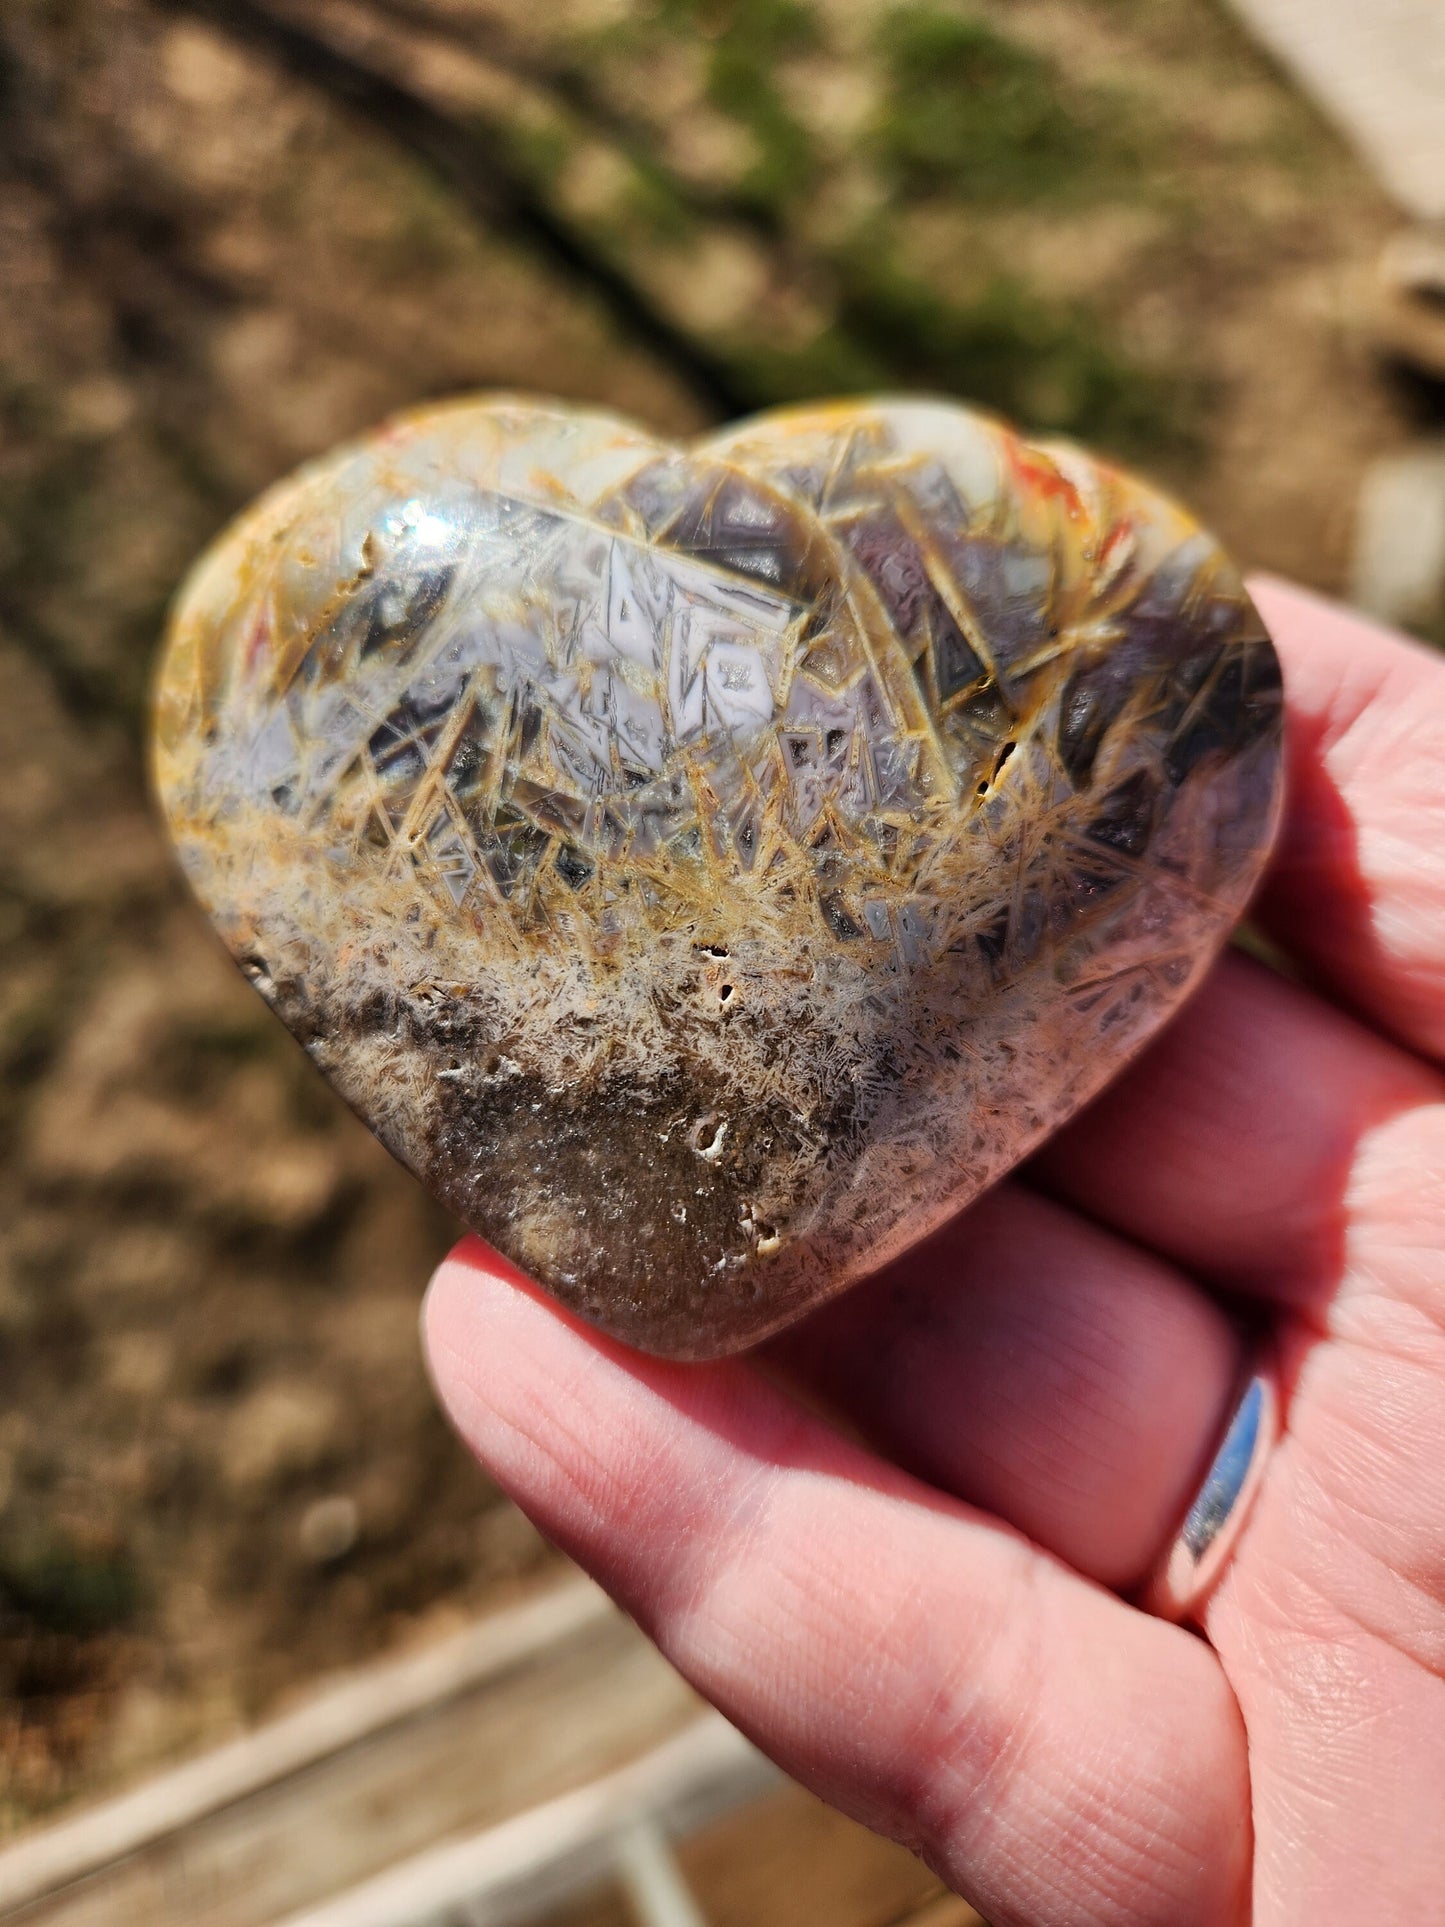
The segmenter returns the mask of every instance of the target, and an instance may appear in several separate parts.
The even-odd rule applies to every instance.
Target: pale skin
[[[1445,758],[1445,661],[1299,591],[1265,580],[1251,585],[1285,665],[1291,777],[1283,833],[1255,915],[1293,965],[1293,981],[1234,951],[1154,1046],[1040,1157],[906,1260],[747,1358],[691,1367],[642,1358],[571,1321],[475,1239],[450,1256],[428,1295],[424,1331],[436,1387],[466,1443],[546,1534],[599,1579],[697,1687],[790,1772],[842,1809],[910,1845],[995,1923],[1412,1927],[1445,1917]],[[1147,1614],[1134,1600],[1200,1479],[1236,1390],[1245,1321],[1273,1335],[1284,1363],[1285,1431],[1235,1555],[1191,1631]]]

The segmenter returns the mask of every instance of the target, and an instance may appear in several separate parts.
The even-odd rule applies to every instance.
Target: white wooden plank
[[[1445,605],[1445,439],[1424,443],[1375,464],[1366,476],[1360,499],[1350,589],[1350,600],[1369,613],[1398,625],[1425,624]]]
[[[1406,211],[1423,220],[1445,219],[1445,0],[1232,0],[1235,10],[1353,142]]]
[[[656,1817],[650,1816],[623,1830],[616,1843],[616,1863],[619,1879],[637,1916],[640,1927],[708,1927]]]
[[[281,1927],[437,1927],[459,1916],[471,1927],[519,1927],[542,1916],[570,1894],[605,1878],[617,1863],[622,1834],[644,1821],[684,1835],[780,1781],[779,1772],[718,1714],[707,1713],[652,1752],[596,1781],[466,1839],[437,1847],[322,1905],[291,1916]]]

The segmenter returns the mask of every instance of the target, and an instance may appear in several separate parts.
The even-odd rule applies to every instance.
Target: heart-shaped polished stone
[[[1069,447],[1036,445],[953,405],[887,401],[760,416],[687,450],[600,414],[491,397],[418,413],[301,471],[240,519],[196,569],[174,616],[157,699],[158,788],[189,879],[245,971],[352,1105],[437,1196],[572,1309],[645,1349],[694,1358],[744,1347],[897,1254],[997,1178],[1102,1085],[1187,994],[1249,897],[1277,814],[1281,719],[1278,663],[1254,610],[1219,547],[1170,503]]]

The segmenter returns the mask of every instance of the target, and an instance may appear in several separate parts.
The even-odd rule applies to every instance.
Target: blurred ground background
[[[554,1556],[485,1483],[434,1415],[414,1343],[418,1293],[451,1228],[338,1105],[217,949],[173,879],[145,798],[142,709],[163,607],[187,561],[228,515],[280,472],[404,403],[494,384],[603,402],[677,434],[771,401],[866,387],[946,390],[1111,449],[1183,493],[1246,561],[1339,590],[1363,471],[1413,432],[1421,402],[1377,365],[1361,321],[1361,290],[1397,217],[1366,174],[1213,0],[550,0],[5,0],[0,12],[0,1834],[235,1729],[321,1671],[414,1639],[512,1591]]]

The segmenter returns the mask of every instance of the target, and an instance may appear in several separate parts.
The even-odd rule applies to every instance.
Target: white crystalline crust
[[[1176,510],[1073,450],[1040,448],[947,404],[879,402],[761,417],[688,452],[609,419],[500,398],[425,413],[315,465],[262,501],[199,565],[175,616],[157,707],[157,781],[188,876],[250,975],[377,1132],[447,1203],[573,1307],[630,1341],[685,1357],[737,1349],[884,1262],[974,1196],[1098,1088],[1184,996],[1242,908],[1263,858],[1278,801],[1279,690],[1272,650],[1220,551]]]

